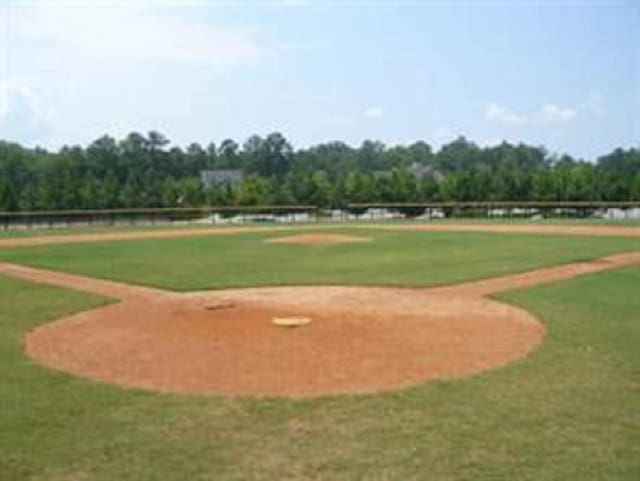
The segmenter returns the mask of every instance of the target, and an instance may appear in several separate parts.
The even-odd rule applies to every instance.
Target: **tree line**
[[[552,155],[544,147],[507,143],[483,148],[461,136],[435,151],[430,145],[421,141],[405,146],[388,146],[378,141],[366,140],[358,148],[336,141],[296,150],[281,133],[272,133],[264,137],[253,135],[241,145],[230,139],[205,146],[194,143],[185,148],[174,146],[160,133],[152,131],[145,135],[134,132],[119,140],[104,135],[86,147],[71,146],[52,152],[40,148],[30,149],[15,143],[0,141],[0,211],[30,211],[35,210],[256,205],[312,205],[324,207],[339,207],[351,203],[380,203],[453,201],[640,201],[640,148],[617,149],[590,162],[567,155]],[[199,177],[201,170],[242,169],[245,179],[237,185],[224,184],[204,186]]]

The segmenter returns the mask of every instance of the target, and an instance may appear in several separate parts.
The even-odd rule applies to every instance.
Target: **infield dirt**
[[[0,273],[35,281],[98,294],[117,300],[113,304],[72,315],[37,328],[25,336],[25,350],[34,360],[46,366],[98,380],[129,387],[178,392],[247,395],[308,396],[329,394],[373,392],[406,387],[430,380],[470,375],[500,366],[529,354],[543,339],[545,329],[531,313],[486,297],[492,294],[640,262],[640,253],[634,252],[450,286],[430,288],[397,288],[322,286],[254,288],[192,293],[180,293],[0,262]],[[640,236],[640,228],[599,226],[430,224],[375,226],[395,230],[513,232],[551,234]],[[272,232],[287,229],[273,226],[65,235],[0,240],[0,247],[58,243],[174,237],[251,232]],[[267,240],[273,242],[319,243],[368,241],[366,237],[317,232]],[[293,330],[273,326],[272,319],[283,317],[309,317],[314,322]]]
[[[406,387],[430,380],[464,376],[494,368],[527,355],[543,340],[545,329],[531,313],[485,297],[504,290],[524,287],[640,262],[640,252],[607,256],[594,261],[575,263],[496,278],[436,288],[399,288],[320,286],[255,288],[178,294],[168,291],[9,264],[0,264],[2,274],[109,296],[120,302],[70,316],[36,328],[25,337],[25,350],[31,358],[46,366],[122,386],[177,392],[240,395],[308,396],[347,393],[365,393]],[[312,318],[314,323],[292,330],[272,325],[273,317],[302,316]]]

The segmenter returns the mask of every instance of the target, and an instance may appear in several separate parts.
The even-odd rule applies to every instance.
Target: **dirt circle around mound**
[[[357,243],[370,242],[373,240],[369,237],[340,234],[301,234],[291,236],[271,238],[264,240],[268,243],[303,244],[308,244],[312,245],[325,244]]]
[[[115,304],[84,312],[38,327],[26,336],[25,345],[28,355],[40,363],[56,369],[123,386],[172,392],[249,396],[277,396],[298,397],[352,393],[370,393],[413,386],[430,380],[466,376],[497,367],[524,356],[542,341],[545,330],[535,317],[523,310],[485,298],[472,298],[412,289],[314,286],[240,289],[202,293],[130,296]],[[294,329],[284,329],[271,323],[273,318],[294,316],[313,319],[313,323]]]

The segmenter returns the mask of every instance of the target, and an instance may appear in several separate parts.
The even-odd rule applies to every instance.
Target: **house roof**
[[[202,182],[207,185],[226,183],[237,183],[242,182],[244,175],[242,170],[236,169],[220,169],[216,170],[204,170],[200,172],[200,177]]]

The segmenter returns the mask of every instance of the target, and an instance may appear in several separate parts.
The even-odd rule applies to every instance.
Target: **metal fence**
[[[595,201],[589,202],[577,201],[573,202],[531,201],[526,202],[506,201],[499,202],[493,201],[486,202],[442,202],[420,203],[384,203],[352,204],[348,205],[348,212],[355,213],[373,220],[400,218],[426,219],[449,218],[585,218],[591,217],[632,218],[640,219],[640,201],[620,202],[607,202]]]
[[[158,208],[16,212],[0,212],[0,229],[21,229],[90,226],[200,224],[204,225],[280,223],[289,224],[358,221],[427,220],[445,218],[578,218],[598,217],[620,219],[631,218],[640,219],[640,201],[632,202],[458,202],[350,204],[341,208],[330,209],[311,206],[249,206],[182,208]]]
[[[0,229],[20,229],[95,226],[142,225],[204,224],[202,225],[261,223],[290,223],[313,222],[317,220],[317,208],[313,206],[242,206],[238,207],[167,208],[110,209],[106,210],[74,210],[19,212],[0,212]]]

